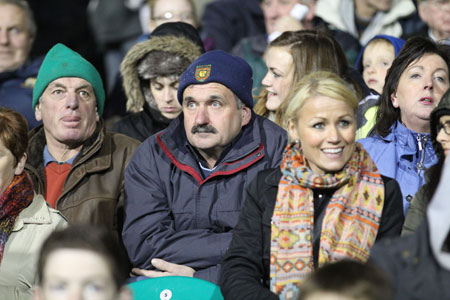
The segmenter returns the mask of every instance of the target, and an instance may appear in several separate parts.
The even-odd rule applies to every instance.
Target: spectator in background
[[[286,143],[286,134],[280,127],[252,112],[253,100],[251,93],[252,71],[245,61],[220,50],[206,52],[191,64],[180,78],[177,97],[183,113],[171,122],[167,128],[145,140],[135,153],[126,171],[125,180],[126,195],[124,228],[122,234],[129,257],[135,268],[133,273],[150,277],[175,275],[192,276],[217,283],[222,257],[228,246],[245,197],[245,188],[258,171],[278,166]]]
[[[366,45],[376,34],[384,34],[396,37],[400,37],[404,34],[400,20],[413,15],[416,9],[412,0],[321,0],[317,2],[316,15],[320,17],[326,22],[338,29],[349,33],[360,41],[360,45]]]
[[[44,195],[49,204],[61,211],[71,224],[79,223],[101,225],[120,235],[122,220],[122,209],[124,194],[124,170],[139,142],[123,135],[111,133],[106,131],[101,120],[105,99],[105,93],[100,75],[92,65],[77,53],[62,44],[57,44],[47,54],[40,69],[33,93],[33,106],[37,120],[42,120],[43,124],[29,133],[30,142],[27,150],[28,158],[26,169],[32,177],[35,191]]]
[[[418,11],[420,18],[425,24],[426,26],[422,27],[422,29],[411,35],[416,35],[426,36],[430,38],[436,42],[439,41],[443,41],[450,45],[450,2],[447,0],[418,0]]]
[[[115,132],[121,133],[142,141],[157,132],[167,127],[169,123],[181,113],[182,108],[177,99],[177,90],[180,76],[194,60],[204,52],[202,43],[195,28],[186,23],[181,22],[171,23],[160,25],[152,34],[151,39],[144,41],[133,46],[124,59],[121,66],[124,89],[127,96],[127,109],[131,114],[122,118],[121,120],[114,124],[111,130]],[[169,35],[160,35],[164,31]]]
[[[44,243],[40,251],[37,270],[38,283],[35,288],[33,300],[70,300],[74,299],[93,300],[129,300],[133,299],[131,292],[125,285],[126,275],[126,259],[118,246],[117,241],[111,233],[101,227],[83,226],[70,226],[64,230],[52,233]]]
[[[201,35],[203,39],[211,39],[213,42],[212,49],[219,49],[230,52],[233,48],[242,38],[247,37],[254,36],[266,33],[264,22],[264,16],[260,6],[260,0],[215,0],[208,4],[205,8],[201,23],[202,23]]]
[[[233,48],[232,53],[245,59],[251,65],[254,75],[254,86],[253,95],[259,95],[262,85],[261,81],[268,70],[264,62],[263,56],[270,42],[271,42],[284,31],[295,31],[303,29],[312,29],[325,31],[335,38],[342,46],[345,46],[344,51],[348,58],[353,61],[360,49],[359,42],[349,34],[341,31],[328,28],[327,24],[321,19],[315,15],[316,0],[290,0],[286,1],[276,0],[262,0],[261,7],[264,14],[265,25],[267,34],[261,34],[250,37],[245,37]]]
[[[194,4],[192,0],[148,0],[148,4],[150,8],[150,12],[149,31],[152,32],[155,28],[164,23],[169,22],[182,22],[187,23],[197,28],[199,24],[197,18]]]
[[[26,151],[28,143],[28,127],[25,118],[17,112],[8,108],[0,107],[0,234],[0,298],[11,300],[31,299],[31,287],[36,284],[36,270],[38,252],[43,242],[52,231],[66,227],[67,223],[61,214],[47,205],[43,196],[34,193],[32,183],[24,169],[27,158]]]
[[[129,8],[126,4],[126,0],[90,0],[88,8],[89,23],[95,39],[99,48],[103,54],[103,60],[105,72],[105,77],[107,86],[106,90],[109,95],[111,93],[116,80],[116,77],[119,72],[119,66],[123,58],[131,47],[135,44],[137,40],[142,33],[138,11]]]
[[[359,262],[350,260],[343,260],[341,261],[329,264],[319,269],[308,278],[303,285],[301,294],[298,300],[393,300],[393,287],[386,273],[376,266],[372,264],[363,264]]]
[[[263,89],[258,97],[254,109],[255,113],[259,114],[275,122],[281,127],[286,128],[282,112],[283,104],[297,82],[304,76],[315,71],[326,70],[333,72],[348,80],[348,70],[346,57],[338,43],[324,32],[311,30],[303,30],[294,32],[290,31],[285,32],[270,44],[265,56],[266,64],[269,69],[262,81]]]
[[[33,110],[31,106],[33,86],[40,66],[42,62],[41,58],[33,60],[29,58],[30,51],[37,33],[37,29],[33,14],[27,1],[23,0],[0,0],[0,106],[4,106],[12,108],[22,114],[27,120],[30,129],[32,129],[40,124],[35,118]]]
[[[424,174],[425,170],[437,162],[437,158],[430,140],[430,113],[439,102],[445,92],[449,87],[449,77],[450,59],[445,46],[437,44],[427,38],[416,37],[409,39],[393,62],[387,74],[383,91],[380,100],[380,107],[377,113],[373,136],[358,140],[370,154],[375,162],[381,174],[396,179],[402,190],[404,211],[406,215],[410,202],[420,187],[425,183]]]
[[[375,123],[376,115],[379,105],[379,98],[384,88],[386,74],[392,63],[399,53],[405,42],[403,39],[393,37],[386,35],[377,35],[367,43],[360,52],[355,65],[355,69],[362,74],[364,81],[371,90],[371,94],[363,99],[358,105],[357,116],[358,125],[357,134],[358,139],[366,137],[372,129]]]
[[[333,73],[321,71],[308,74],[299,81],[292,94],[286,113],[289,137],[292,142],[286,147],[280,167],[261,171],[249,185],[245,201],[229,247],[222,262],[221,287],[225,299],[256,299],[297,299],[303,281],[310,273],[328,263],[348,258],[363,262],[367,260],[375,240],[399,235],[403,221],[403,217],[400,188],[395,180],[383,176],[378,172],[375,164],[363,147],[355,141],[356,120],[355,116],[358,100],[346,82]]]

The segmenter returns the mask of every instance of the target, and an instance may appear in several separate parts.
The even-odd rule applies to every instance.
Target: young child
[[[303,285],[301,290],[301,294],[298,300],[393,300],[393,288],[388,276],[380,269],[374,265],[370,264],[365,264],[355,261],[347,260],[343,260],[338,262],[326,265],[310,275]]]
[[[371,39],[361,51],[356,62],[355,67],[362,75],[364,80],[368,87],[374,90],[379,94],[381,94],[384,86],[384,82],[387,72],[393,61],[400,51],[406,41],[402,39],[386,35],[377,35]]]
[[[361,73],[365,83],[373,93],[361,101],[358,107],[357,114],[358,125],[357,138],[362,138],[367,136],[375,122],[376,113],[378,106],[378,98],[382,93],[387,72],[395,58],[398,54],[406,41],[402,39],[387,35],[375,35],[361,50],[355,64],[355,69]]]

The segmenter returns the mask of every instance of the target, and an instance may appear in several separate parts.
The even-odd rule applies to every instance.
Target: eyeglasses
[[[169,11],[167,11],[160,16],[154,16],[155,20],[160,21],[169,21],[175,18],[176,18],[184,22],[188,21],[192,21],[194,18],[193,13],[189,12],[184,12],[177,15]]]
[[[447,122],[443,124],[438,124],[437,129],[438,130],[437,133],[439,133],[442,128],[446,134],[449,135],[450,135],[450,122]]]

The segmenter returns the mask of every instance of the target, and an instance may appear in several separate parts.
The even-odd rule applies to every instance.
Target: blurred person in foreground
[[[413,234],[396,239],[388,239],[375,245],[371,254],[370,260],[388,273],[394,287],[396,300],[409,300],[418,299],[437,300],[450,298],[450,287],[448,283],[450,279],[450,203],[449,199],[450,191],[450,167],[448,159],[446,159],[438,186],[426,210],[426,218]]]
[[[378,267],[368,263],[364,264],[359,262],[346,259],[338,262],[327,264],[308,277],[302,287],[302,292],[298,300],[393,300],[393,288],[387,274]]]
[[[129,300],[133,298],[129,289],[125,285],[126,275],[126,261],[114,236],[107,230],[101,227],[95,227],[84,225],[76,225],[50,235],[43,244],[39,254],[37,270],[38,283],[34,289],[33,300],[70,300],[74,299],[93,300]]]

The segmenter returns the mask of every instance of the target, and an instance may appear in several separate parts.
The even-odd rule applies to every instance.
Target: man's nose
[[[207,108],[203,106],[200,106],[197,111],[195,119],[195,123],[198,125],[205,124],[209,124],[209,122],[210,122]]]
[[[66,103],[66,107],[69,108],[73,110],[78,108],[79,104],[79,100],[76,93],[74,92],[68,92],[67,94]]]
[[[0,44],[5,45],[9,43],[9,39],[8,32],[5,30],[0,30]]]

